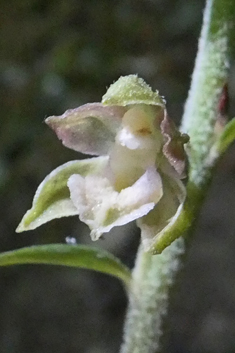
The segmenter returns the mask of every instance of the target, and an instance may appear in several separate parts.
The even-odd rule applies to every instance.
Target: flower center
[[[147,170],[147,168],[155,166],[157,154],[159,152],[162,145],[162,139],[161,134],[157,126],[155,125],[158,112],[158,108],[145,105],[137,105],[130,108],[124,115],[122,121],[121,128],[116,137],[115,142],[110,154],[110,165],[114,180],[113,179],[114,188],[118,191],[130,186]]]

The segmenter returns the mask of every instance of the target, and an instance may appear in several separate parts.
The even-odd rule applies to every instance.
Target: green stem
[[[187,187],[187,198],[181,214],[171,228],[158,239],[152,250],[159,253],[175,239],[181,235],[185,235],[190,229],[200,209],[212,176],[213,168],[220,154],[218,150],[213,151],[216,141],[220,137],[215,134],[215,124],[219,116],[219,112],[218,108],[220,99],[224,86],[228,81],[228,75],[232,42],[232,38],[234,35],[235,13],[235,0],[208,0],[206,4],[201,35],[199,42],[198,52],[195,64],[190,91],[186,102],[184,115],[182,121],[181,130],[189,134],[190,138],[190,144],[188,149],[189,163],[189,181]]]
[[[201,35],[199,42],[198,54],[196,59],[194,72],[193,73],[191,86],[185,108],[181,129],[189,134],[190,138],[190,149],[189,153],[190,169],[190,173],[189,177],[191,182],[198,186],[204,185],[210,176],[211,169],[208,168],[207,157],[214,142],[215,136],[214,128],[218,115],[218,107],[220,96],[224,86],[228,81],[228,74],[231,44],[231,38],[234,28],[235,4],[235,0],[208,0],[206,5]]]
[[[183,238],[172,241],[181,235],[191,236],[192,226],[203,201],[212,173],[215,161],[207,161],[216,138],[214,127],[218,114],[218,106],[223,87],[228,80],[229,54],[231,46],[230,40],[233,29],[235,14],[235,0],[207,0],[206,5],[199,47],[189,95],[186,103],[182,126],[182,131],[189,133],[190,139],[189,164],[190,162],[189,179],[187,187],[187,199],[182,214],[165,236],[155,245],[155,252],[160,252],[169,245],[160,255],[153,256],[145,253],[140,249],[137,258],[136,265],[133,272],[132,285],[129,298],[129,305],[124,334],[124,342],[120,353],[155,353],[159,351],[159,340],[162,333],[162,317],[166,315],[170,288],[173,283],[175,275],[180,266],[180,256],[183,251]]]
[[[153,256],[143,251],[141,246],[137,256],[136,264],[133,273],[133,277],[130,289],[130,302],[124,331],[126,333],[121,353],[155,353],[159,347],[159,340],[162,334],[162,329],[161,325],[162,319],[167,312],[169,292],[169,288],[173,283],[174,277],[180,266],[180,260],[179,256],[184,252],[184,242],[182,237],[173,243],[158,256]]]

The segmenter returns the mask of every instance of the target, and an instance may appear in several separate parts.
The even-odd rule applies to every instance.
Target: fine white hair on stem
[[[135,268],[133,272],[133,278],[130,290],[130,295],[129,308],[127,316],[126,323],[124,330],[124,342],[120,353],[154,353],[158,351],[160,338],[162,335],[162,321],[167,312],[168,306],[170,289],[174,282],[175,276],[179,270],[181,262],[180,257],[184,252],[184,240],[180,238],[174,242],[159,255],[155,256],[143,252],[143,248],[140,248],[137,256]]]

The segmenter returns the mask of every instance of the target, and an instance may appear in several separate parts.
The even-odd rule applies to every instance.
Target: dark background
[[[34,244],[65,243],[66,236],[75,237],[78,242],[90,243],[88,229],[75,217],[54,221],[28,233],[16,234],[15,229],[26,210],[30,207],[35,190],[44,177],[53,169],[66,161],[83,157],[63,147],[43,121],[45,117],[88,102],[99,101],[109,85],[121,75],[137,73],[167,98],[169,114],[176,122],[180,121],[190,82],[201,24],[204,1],[200,0],[75,0],[1,0],[0,30],[0,250],[4,251]],[[116,279],[93,272],[59,267],[31,265],[0,269],[0,353],[117,353],[120,345],[126,300],[122,286]],[[196,233],[176,292],[172,299],[167,339],[164,344],[164,351],[170,353],[235,353],[235,162],[233,146],[220,163],[198,223]],[[133,266],[139,235],[133,224],[116,230],[96,245],[104,247],[123,259],[126,264]],[[235,70],[233,66],[230,81],[231,111],[234,115]]]

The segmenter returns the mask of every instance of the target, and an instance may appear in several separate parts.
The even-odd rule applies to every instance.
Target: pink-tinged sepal
[[[58,137],[66,147],[85,154],[96,155],[106,155],[114,142],[117,131],[121,123],[121,119],[126,110],[124,107],[113,106],[111,107],[105,107],[100,103],[92,103],[90,104],[86,104],[78,108],[68,110],[60,116],[50,116],[45,121],[56,133]]]
[[[189,140],[189,136],[186,134],[181,134],[165,111],[165,115],[160,125],[161,131],[164,139],[164,143],[162,151],[164,155],[167,159],[170,164],[175,170],[181,179],[186,177],[187,157],[185,151],[184,146]]]

